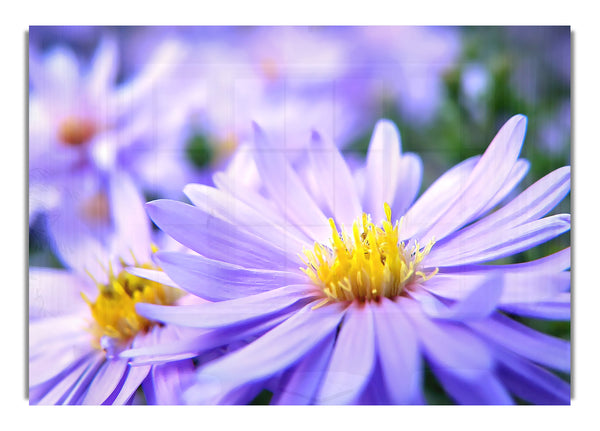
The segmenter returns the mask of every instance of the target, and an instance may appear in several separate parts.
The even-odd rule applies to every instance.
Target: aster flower
[[[289,147],[305,148],[307,140],[298,138],[314,128],[339,137],[341,142],[347,142],[360,131],[356,127],[361,118],[344,83],[348,70],[348,45],[334,29],[295,27],[265,27],[243,29],[231,28],[224,34],[214,35],[214,29],[189,29],[195,39],[190,38],[190,43],[195,45],[196,74],[194,86],[205,89],[199,92],[198,100],[200,129],[204,131],[210,141],[219,143],[216,147],[242,144],[252,139],[251,120],[258,121],[279,139],[287,142]],[[291,117],[299,119],[291,124],[285,120]]]
[[[124,176],[112,184],[113,214],[117,228],[107,245],[101,244],[89,236],[79,240],[84,246],[62,256],[71,264],[68,269],[44,268],[29,268],[29,398],[31,404],[123,404],[132,401],[136,390],[142,386],[147,402],[159,404],[174,404],[183,380],[193,371],[193,361],[188,357],[172,357],[167,361],[132,364],[128,358],[120,358],[119,353],[125,349],[177,340],[184,335],[190,337],[189,329],[160,325],[135,313],[135,304],[141,302],[169,305],[194,300],[179,289],[137,277],[127,272],[128,267],[157,268],[151,259],[151,239],[149,223],[140,197],[131,181]],[[68,244],[62,244],[62,250],[68,250]]]
[[[320,186],[324,204],[320,206],[301,176],[289,164],[286,152],[271,144],[257,125],[253,155],[261,180],[260,189],[250,189],[230,176],[215,174],[216,188],[191,184],[184,189],[194,206],[164,199],[147,204],[150,216],[160,228],[199,255],[159,252],[156,256],[167,275],[183,289],[213,303],[186,306],[136,305],[139,314],[149,319],[227,334],[230,340],[254,328],[258,338],[199,368],[194,383],[183,395],[187,403],[219,403],[246,402],[266,385],[273,393],[273,404],[409,404],[426,402],[422,391],[425,362],[454,402],[468,404],[512,404],[517,398],[540,404],[569,404],[571,386],[552,371],[570,372],[570,342],[532,330],[513,316],[558,320],[570,319],[570,247],[532,262],[496,264],[494,260],[511,256],[554,238],[570,229],[569,214],[545,216],[570,190],[570,168],[565,166],[547,175],[507,202],[503,203],[528,171],[528,162],[518,158],[526,130],[526,117],[514,116],[502,127],[483,155],[468,159],[446,172],[415,201],[420,186],[422,166],[417,155],[401,153],[399,133],[393,124],[383,119],[376,126],[361,175],[354,175],[335,146],[313,133],[308,156],[311,173]],[[201,349],[194,339],[161,347],[173,354]],[[151,354],[157,350],[151,348],[129,354]]]
[[[144,68],[117,84],[117,76],[119,69],[117,40],[107,36],[100,41],[89,63],[85,65],[67,46],[55,46],[41,54],[33,44],[30,48],[29,63],[30,81],[29,130],[30,223],[40,213],[60,214],[66,208],[95,228],[102,210],[94,210],[106,200],[106,177],[111,170],[118,169],[129,173],[137,183],[153,190],[168,190],[173,183],[179,190],[183,185],[183,175],[190,172],[190,167],[186,167],[184,151],[176,151],[178,135],[184,126],[188,103],[181,97],[176,105],[172,96],[168,101],[164,94],[173,92],[172,75],[175,68],[184,59],[185,49],[180,42],[165,40],[153,50]],[[156,163],[156,151],[162,148],[161,163]],[[170,176],[162,175],[162,167],[170,171]],[[41,30],[32,27],[33,35]],[[155,124],[158,116],[162,119],[159,124]]]
[[[432,121],[442,103],[444,95],[443,76],[457,63],[461,50],[459,33],[453,27],[387,26],[356,27],[349,36],[354,42],[353,60],[361,66],[359,78],[369,94],[365,99],[365,103],[392,101],[404,117],[421,124]]]
[[[390,99],[398,102],[398,109],[408,118],[422,122],[431,120],[440,105],[443,94],[442,75],[454,62],[459,52],[457,33],[452,29],[439,29],[423,27],[407,28],[393,28],[341,27],[337,28],[307,27],[230,29],[226,36],[214,37],[213,29],[193,29],[195,36],[204,35],[194,46],[198,66],[194,86],[205,89],[198,92],[198,129],[203,133],[213,152],[219,154],[219,148],[242,147],[252,140],[251,120],[255,121],[268,131],[272,140],[285,143],[287,149],[301,151],[307,146],[306,136],[314,129],[327,136],[333,136],[339,145],[351,142],[365,132],[376,116],[369,117],[365,112],[381,112],[382,104]]]

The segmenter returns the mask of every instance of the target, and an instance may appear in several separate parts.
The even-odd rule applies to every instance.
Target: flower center
[[[281,70],[279,65],[276,59],[267,57],[260,60],[260,69],[264,77],[269,81],[273,81],[277,80],[280,75]]]
[[[125,341],[129,340],[141,331],[148,331],[156,322],[151,321],[137,314],[135,310],[135,303],[149,303],[163,305],[171,305],[182,296],[183,292],[175,288],[130,274],[124,269],[117,275],[113,274],[112,266],[109,270],[109,280],[107,284],[97,284],[99,293],[94,303],[88,299],[84,293],[80,294],[89,306],[94,320],[91,331],[95,336],[95,340],[99,346],[102,337],[106,336],[116,341]],[[150,264],[141,264],[134,267],[149,269],[160,269]]]
[[[110,205],[106,193],[99,191],[81,202],[80,209],[81,215],[86,219],[90,221],[96,221],[101,222],[109,220],[110,216]]]
[[[331,248],[315,242],[314,250],[304,250],[306,268],[302,269],[310,278],[314,284],[321,288],[326,297],[318,306],[335,301],[350,301],[357,300],[362,302],[376,300],[382,297],[393,298],[400,295],[417,277],[426,280],[437,274],[437,269],[428,274],[420,271],[420,263],[430,251],[435,241],[431,240],[423,249],[415,240],[407,244],[398,241],[399,221],[392,225],[390,208],[387,202],[384,206],[386,215],[381,228],[374,225],[367,214],[363,213],[361,218],[354,222],[351,233],[344,231],[338,232],[333,218],[329,220],[332,231]]]
[[[66,118],[61,124],[58,131],[58,138],[64,143],[69,146],[79,146],[89,141],[96,132],[96,128],[93,122],[88,119],[71,116]]]

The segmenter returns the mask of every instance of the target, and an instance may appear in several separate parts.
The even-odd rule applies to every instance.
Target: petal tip
[[[156,200],[154,200],[146,202],[144,205],[148,211],[149,210],[152,209],[160,205],[160,199]]]
[[[170,200],[164,199],[159,199],[151,201],[147,202],[143,205],[145,205],[146,212],[151,219],[156,223],[156,218],[166,206]]]
[[[375,128],[383,127],[387,127],[396,128],[396,126],[392,120],[386,118],[382,118],[378,120],[375,125]]]
[[[254,130],[255,135],[258,134],[264,134],[264,132],[260,126],[255,120],[251,121],[253,132]]]
[[[514,123],[514,128],[520,127],[523,128],[523,135],[527,129],[528,119],[528,117],[522,114],[515,114],[509,121],[510,123]]]
[[[264,130],[259,126],[257,122],[253,121],[252,120],[253,136],[254,140],[253,138],[254,147],[257,148],[263,148],[268,145],[268,142],[266,134]]]
[[[311,131],[311,141],[316,142],[314,141],[318,142],[322,140],[321,136],[317,130],[313,129]]]

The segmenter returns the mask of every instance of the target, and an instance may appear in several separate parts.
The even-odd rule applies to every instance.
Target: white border
[[[518,1],[486,2],[475,1],[423,2],[344,1],[326,4],[323,0],[307,0],[300,2],[270,1],[238,1],[184,2],[179,0],[134,2],[107,0],[97,3],[69,0],[16,2],[4,9],[1,28],[2,77],[0,84],[2,99],[0,147],[2,216],[1,231],[2,297],[2,355],[1,380],[3,422],[10,427],[18,421],[18,428],[102,429],[134,426],[138,429],[216,428],[296,429],[334,426],[338,429],[428,428],[473,430],[535,427],[545,429],[586,429],[588,423],[597,422],[597,401],[600,390],[597,321],[600,288],[594,277],[599,253],[591,247],[598,241],[598,150],[600,143],[595,131],[598,111],[598,27],[595,9],[557,1],[533,2]],[[51,408],[29,407],[24,397],[25,385],[25,297],[24,292],[26,268],[25,229],[25,119],[26,73],[25,33],[30,24],[293,24],[332,24],[571,25],[573,33],[573,122],[574,186],[573,199],[574,291],[574,380],[575,398],[571,407],[458,407],[377,407],[319,408],[228,407],[108,408],[99,413],[96,408]]]

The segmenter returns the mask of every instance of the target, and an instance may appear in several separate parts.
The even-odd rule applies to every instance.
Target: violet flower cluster
[[[432,121],[443,99],[442,76],[459,54],[457,29],[415,28],[249,28],[244,46],[225,29],[146,29],[126,43],[104,33],[87,60],[65,46],[30,47],[30,100],[29,127],[30,228],[42,230],[55,265],[29,267],[29,398],[31,404],[246,404],[267,393],[272,404],[427,404],[426,381],[431,375],[452,402],[463,404],[570,404],[571,342],[529,327],[530,320],[570,321],[570,246],[527,261],[522,254],[570,231],[569,213],[551,213],[570,192],[570,167],[564,166],[520,187],[531,165],[521,154],[528,122],[524,115],[509,117],[482,154],[468,157],[421,190],[428,159],[403,150],[398,127],[389,119],[374,120],[380,103],[393,102],[404,118],[422,126]],[[185,147],[201,131],[214,157],[202,169],[190,161]],[[365,157],[351,156],[342,150],[370,123],[373,130]],[[146,61],[129,64],[140,52]]]

